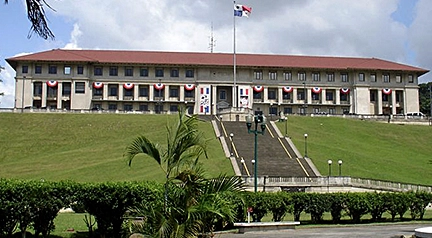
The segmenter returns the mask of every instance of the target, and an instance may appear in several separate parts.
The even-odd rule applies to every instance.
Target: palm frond
[[[161,154],[158,144],[153,143],[144,136],[140,136],[136,138],[126,147],[125,154],[124,152],[123,156],[127,161],[130,167],[132,162],[132,161],[136,155],[140,154],[144,154],[147,155],[152,158],[161,166],[162,161]]]

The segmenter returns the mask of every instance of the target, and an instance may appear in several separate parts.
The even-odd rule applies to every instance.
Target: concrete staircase
[[[267,176],[272,177],[276,176],[285,177],[313,177],[320,176],[312,163],[301,156],[288,138],[283,137],[274,124],[270,122],[267,125],[264,135],[258,134],[258,154],[257,158],[258,164],[258,170],[257,174],[260,176]],[[249,133],[245,121],[224,121],[216,120],[214,125],[217,125],[221,137],[225,140],[227,145],[225,149],[229,151],[227,154],[231,154],[231,160],[236,162],[241,176],[254,176],[254,165],[252,161],[254,158],[254,133]],[[231,132],[235,136],[230,137]]]

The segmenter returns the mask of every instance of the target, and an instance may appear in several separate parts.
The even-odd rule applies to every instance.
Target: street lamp
[[[308,134],[306,133],[304,134],[305,142],[305,157],[304,155],[305,158],[308,157],[307,154],[307,140]]]
[[[229,135],[230,139],[230,154],[232,157],[233,153],[233,141],[234,133],[230,133]]]
[[[242,168],[241,172],[243,175],[244,171],[244,165],[245,161],[242,156],[240,163],[241,162],[242,167],[241,165]]]
[[[339,170],[339,176],[341,176],[341,168],[343,161],[342,160],[338,160]]]
[[[329,171],[329,178],[331,175],[331,170],[332,160],[328,160],[327,163],[328,161]]]
[[[263,135],[266,127],[266,118],[262,114],[256,113],[255,115],[251,115],[249,114],[246,118],[246,124],[248,129],[248,133],[253,133],[254,135],[254,159],[252,162],[254,165],[254,192],[257,192],[257,183],[258,163],[258,156],[257,158],[258,150],[258,134],[259,134]],[[252,122],[256,123],[254,129],[250,129],[252,128]],[[258,125],[260,125],[260,131],[258,126]]]

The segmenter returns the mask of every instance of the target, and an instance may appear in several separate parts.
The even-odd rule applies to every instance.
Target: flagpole
[[[233,81],[234,85],[233,92],[233,106],[237,111],[237,93],[236,76],[236,19],[235,21],[236,17],[234,13],[233,15]],[[233,8],[235,5],[235,0],[233,2]]]

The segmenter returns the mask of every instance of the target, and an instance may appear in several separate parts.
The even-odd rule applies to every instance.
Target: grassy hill
[[[150,159],[143,157],[137,158],[129,169],[122,156],[125,148],[132,139],[142,134],[163,145],[166,137],[166,124],[177,119],[176,115],[97,114],[36,114],[0,113],[0,177],[30,179],[90,181],[118,181],[151,180],[162,181],[163,177],[158,165]],[[312,117],[290,116],[288,120],[288,133],[301,153],[304,154],[304,133],[308,134],[308,154],[323,175],[328,175],[327,159],[333,160],[332,175],[338,175],[337,159],[343,160],[342,175],[412,183],[432,185],[432,126],[401,125],[328,117]],[[224,154],[209,122],[200,122],[199,126],[209,140],[209,158],[202,161],[210,177],[222,173],[234,174],[229,161]],[[278,123],[281,133],[285,132],[285,123]]]
[[[328,175],[329,167],[327,162],[330,158],[333,162],[332,169],[332,175],[339,175],[337,160],[342,160],[342,175],[419,184],[432,185],[432,126],[390,124],[386,123],[329,117],[313,117],[289,116],[287,126],[288,134],[296,145],[299,151],[304,155],[304,133],[308,134],[307,143],[308,155],[323,175]],[[285,131],[285,123],[280,122],[278,126],[283,134]]]
[[[142,134],[163,145],[166,140],[166,127],[168,123],[177,119],[177,115],[89,114],[28,114],[0,113],[0,177],[30,179],[90,181],[120,181],[151,180],[162,181],[163,177],[161,170],[153,160],[142,156],[135,159],[129,168],[122,156],[127,145],[137,136]],[[215,138],[210,122],[200,122],[199,127],[205,133],[205,137],[209,139],[209,159],[202,159],[203,163],[210,176],[215,176],[221,173],[234,174],[230,162],[222,152],[219,141]]]

